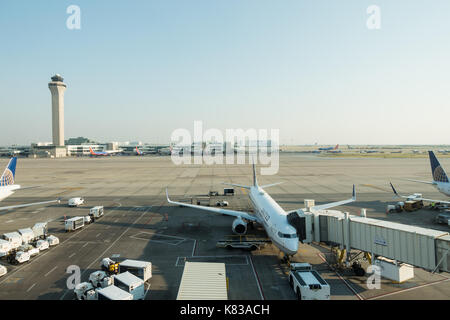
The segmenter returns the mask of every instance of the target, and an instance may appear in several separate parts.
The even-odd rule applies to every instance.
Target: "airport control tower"
[[[66,85],[63,81],[62,75],[57,74],[51,77],[52,82],[47,83],[52,95],[52,127],[53,145],[56,147],[60,147],[64,146],[64,93],[66,89]]]

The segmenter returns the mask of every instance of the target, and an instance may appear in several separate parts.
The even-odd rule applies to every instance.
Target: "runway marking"
[[[359,300],[366,300],[360,295],[359,295],[353,287],[336,271],[338,270],[333,269],[323,256],[322,253],[317,253],[318,256],[328,265],[330,269],[336,273],[336,274],[344,283],[354,294]]]
[[[95,236],[98,237],[102,234],[100,233],[99,233]]]
[[[10,223],[15,221],[13,220],[10,220],[6,221],[6,223]]]
[[[250,262],[255,278],[257,285],[261,298],[261,300],[265,300],[265,296],[264,296],[261,285],[260,280],[257,274],[256,269],[255,269],[252,261],[252,257],[250,255]]]
[[[29,292],[36,284],[35,282],[31,287],[30,286],[26,292]]]
[[[148,209],[142,213],[131,225],[127,227],[127,229],[118,237],[117,237],[115,241],[97,257],[91,264],[87,266],[85,270],[82,272],[81,277],[88,271],[90,267],[96,263],[104,256],[106,252],[112,248],[116,242],[120,240],[127,231],[140,219],[146,214],[149,209]],[[63,300],[67,293],[72,290],[67,289],[63,295],[61,296],[60,300]]]
[[[132,236],[130,236],[130,238],[152,242],[160,243],[177,246],[178,245],[186,240],[185,238],[167,235],[159,233],[141,232],[137,234]],[[149,237],[147,237],[143,236],[139,237],[141,234],[145,234],[149,236]],[[159,239],[154,239],[150,237],[151,236],[157,238],[161,238]],[[164,238],[170,238],[172,239],[168,239],[164,240]],[[175,240],[170,240],[173,239]]]
[[[373,300],[389,296],[397,294],[404,292],[410,291],[425,287],[433,285],[444,282],[450,281],[450,278],[444,278],[446,279],[439,280],[426,284],[420,285],[415,287],[403,289],[390,293],[383,294],[369,298],[365,299],[368,300]]]
[[[223,260],[223,264],[224,263],[229,266],[244,266],[249,265],[248,256],[246,255],[225,255],[223,256],[195,256],[185,257],[181,256],[177,257],[176,264],[175,262],[175,267],[180,267],[184,266],[184,263],[180,263],[180,259],[181,261],[198,260]],[[228,263],[227,264],[226,259],[237,259],[235,258],[244,260],[245,258],[245,263]]]
[[[82,247],[82,248],[86,247],[89,243],[90,242],[86,242]]]
[[[49,271],[49,272],[44,275],[44,277],[46,277],[58,267],[56,265],[54,268]]]
[[[77,253],[72,253],[68,258],[70,259],[72,257]]]

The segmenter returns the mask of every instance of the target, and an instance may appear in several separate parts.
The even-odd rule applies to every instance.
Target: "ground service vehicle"
[[[28,252],[12,250],[10,253],[7,257],[7,261],[12,264],[18,264],[26,262],[30,260],[30,255]]]
[[[140,278],[139,278],[127,271],[127,272],[123,273],[113,276],[114,281],[114,285],[123,290],[133,295],[133,300],[143,300],[145,293],[144,281]]]
[[[113,284],[113,278],[108,276],[106,272],[102,271],[98,271],[91,273],[89,277],[89,282],[96,288],[100,288],[98,287],[104,288],[108,286]]]
[[[22,243],[25,244],[29,243],[35,238],[34,233],[31,228],[25,228],[23,229],[19,229],[18,231],[19,233],[22,237]]]
[[[74,231],[83,227],[84,225],[84,218],[82,217],[72,217],[74,218],[67,219],[65,222],[65,228],[66,232]]]
[[[80,197],[74,197],[76,198],[72,198],[68,200],[68,206],[71,207],[76,207],[80,205],[84,204],[85,201],[84,198]]]
[[[101,264],[101,269],[110,275],[113,274],[118,274],[119,272],[119,263],[117,263],[111,259],[109,258],[103,258]]]
[[[13,232],[9,233],[5,233],[3,236],[3,239],[9,242],[11,247],[11,249],[16,249],[20,246],[22,245],[22,236],[17,232]]]
[[[2,257],[8,255],[9,251],[11,250],[11,246],[10,242],[6,240],[0,239],[0,257]]]
[[[450,213],[448,210],[437,215],[436,220],[435,218],[436,223],[444,224],[448,224],[450,220]]]
[[[89,224],[93,222],[92,218],[90,218],[92,217],[88,215],[83,217],[84,219],[84,224]]]
[[[222,200],[216,202],[216,206],[218,206],[222,207],[227,206],[229,205],[228,201]]]
[[[151,278],[152,276],[152,266],[151,262],[127,259],[120,263],[119,268],[121,273],[129,272],[143,280],[144,282]]]
[[[49,244],[49,246],[54,246],[58,244],[59,244],[59,238],[58,238],[55,236],[51,235],[49,236],[44,240],[47,241]]]
[[[7,272],[7,268],[1,265],[0,266],[0,277],[6,274]]]
[[[102,216],[103,216],[104,212],[104,207],[102,206],[96,206],[92,208],[91,207],[89,215],[92,219],[94,221]]]
[[[45,250],[49,248],[49,243],[45,240],[38,240],[36,243],[36,248],[37,248],[41,251]]]
[[[291,287],[297,295],[298,300],[330,300],[330,287],[325,281],[318,273],[317,271],[313,270],[310,264],[306,263],[291,263],[290,267],[289,278],[289,282]]]
[[[74,293],[78,301],[79,300],[97,300],[97,294],[92,284],[88,282],[82,282],[75,286]]]
[[[30,244],[24,244],[18,248],[19,251],[28,252],[30,256],[31,257],[36,255],[39,254],[40,250],[39,249],[35,247]]]

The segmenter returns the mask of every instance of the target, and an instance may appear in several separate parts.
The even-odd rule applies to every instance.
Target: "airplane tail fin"
[[[432,173],[433,179],[433,181],[438,182],[444,182],[448,183],[449,181],[447,174],[441,166],[438,160],[434,154],[433,151],[429,151],[429,156]]]
[[[339,146],[339,144],[337,144],[334,149],[334,150],[338,150]]]
[[[94,151],[93,153],[92,147],[89,147],[90,153],[92,155],[94,155]]]
[[[0,186],[5,186],[14,184],[16,166],[17,162],[17,157],[12,157],[14,158],[11,158],[0,179]]]
[[[252,158],[253,175],[253,186],[257,186],[256,168],[255,165],[254,158]]]

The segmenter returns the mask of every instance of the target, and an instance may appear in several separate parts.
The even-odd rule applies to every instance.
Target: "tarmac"
[[[251,250],[216,248],[216,242],[231,236],[232,217],[168,205],[164,194],[167,186],[171,199],[189,201],[192,196],[206,195],[210,191],[218,191],[222,196],[213,197],[214,201],[225,198],[230,204],[229,209],[249,211],[251,207],[244,190],[237,187],[235,196],[223,196],[223,182],[250,184],[252,171],[250,165],[173,165],[170,156],[116,156],[100,158],[18,159],[16,182],[24,187],[39,186],[19,191],[1,202],[3,206],[62,198],[61,203],[0,212],[0,234],[32,226],[38,222],[48,222],[50,233],[60,238],[60,244],[41,253],[25,264],[11,265],[4,260],[0,261],[8,269],[8,273],[0,278],[0,299],[32,299],[69,300],[74,299],[73,291],[67,287],[71,274],[66,272],[69,266],[80,267],[81,281],[87,281],[89,274],[100,269],[101,258],[120,255],[120,259],[138,259],[152,262],[153,276],[146,285],[146,300],[176,299],[185,261],[224,262],[229,282],[229,300],[293,300],[297,298],[289,286],[287,274],[288,268],[281,260],[281,252],[270,244],[259,250]],[[312,155],[280,153],[279,173],[271,176],[258,176],[259,184],[268,184],[282,180],[283,184],[268,188],[267,192],[286,210],[303,208],[305,199],[315,199],[317,204],[346,199],[351,196],[352,184],[356,184],[357,202],[336,209],[358,215],[361,208],[367,208],[367,216],[397,222],[445,231],[450,231],[448,226],[435,224],[434,219],[438,212],[430,210],[385,214],[386,205],[395,203],[389,184],[390,180],[403,195],[418,192],[429,198],[447,199],[433,187],[404,180],[408,178],[428,181],[432,178],[427,158],[364,159],[360,158],[329,158]],[[348,270],[335,270],[329,267],[330,249],[323,244],[303,245],[291,261],[310,262],[330,285],[332,300],[399,299],[450,299],[450,274],[429,272],[415,267],[415,277],[399,285],[382,278],[380,289],[367,289],[368,276],[357,277]],[[89,208],[99,205],[105,206],[105,216],[75,232],[64,232],[64,219],[89,214]],[[67,199],[82,195],[86,200],[85,205],[75,208],[67,207]],[[259,225],[248,232],[257,237],[265,237],[265,232]],[[450,158],[440,160],[444,168],[450,168]],[[4,167],[9,159],[3,158],[0,162],[0,167]]]

